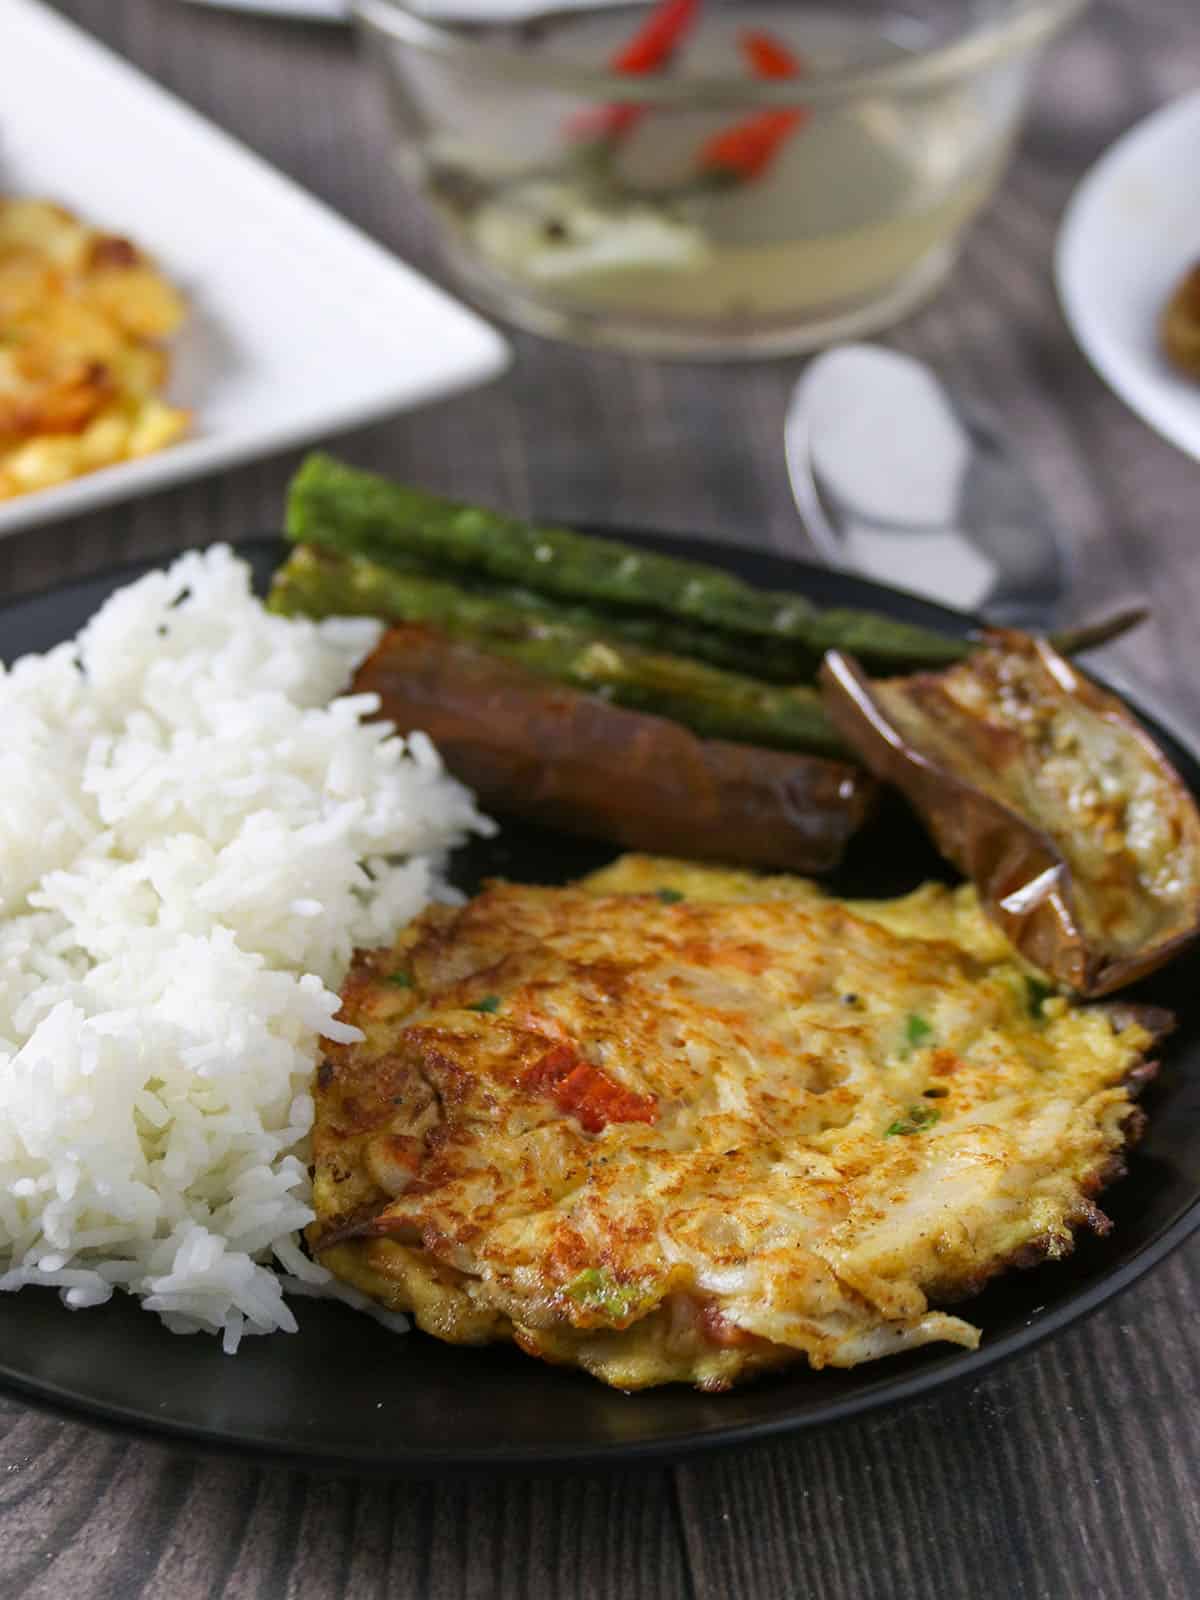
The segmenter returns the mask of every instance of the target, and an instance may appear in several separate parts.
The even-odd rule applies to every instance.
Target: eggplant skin
[[[378,695],[381,715],[405,733],[418,728],[430,736],[451,771],[476,792],[484,807],[631,849],[819,873],[837,865],[848,841],[868,815],[876,787],[867,772],[846,763],[699,737],[669,719],[616,707],[601,698],[548,683],[518,665],[422,626],[406,625],[389,630],[355,675],[354,692]]]
[[[1083,996],[1107,995],[1160,967],[1200,934],[1200,815],[1190,791],[1164,754],[1119,699],[1093,684],[1046,642],[1011,630],[992,630],[973,658],[944,672],[878,681],[869,679],[855,661],[837,652],[828,653],[820,674],[827,710],[844,739],[878,777],[900,788],[925,823],[940,851],[975,883],[985,909],[1027,960]]]

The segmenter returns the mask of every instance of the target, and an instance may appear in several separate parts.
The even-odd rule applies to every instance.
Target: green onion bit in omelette
[[[904,1117],[893,1122],[885,1131],[884,1137],[912,1135],[926,1130],[940,1119],[940,1112],[936,1109],[918,1104],[909,1107]]]

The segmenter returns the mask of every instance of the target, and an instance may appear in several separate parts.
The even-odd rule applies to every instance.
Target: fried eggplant
[[[425,627],[408,625],[390,630],[356,674],[354,690],[379,696],[381,714],[405,733],[419,728],[432,738],[450,769],[476,792],[483,807],[633,849],[684,853],[699,858],[816,872],[832,869],[867,812],[875,784],[866,771],[842,762],[699,737],[674,721],[616,706],[599,697],[547,682],[519,665]]]
[[[871,681],[851,658],[831,651],[821,672],[827,707],[839,731],[873,771],[902,790],[928,827],[940,851],[973,880],[984,906],[1028,961],[1083,996],[1108,994],[1161,966],[1200,933],[1200,820],[1193,797],[1160,748],[1118,699],[1098,687],[1044,641],[1006,629],[987,633],[986,648],[945,672]]]

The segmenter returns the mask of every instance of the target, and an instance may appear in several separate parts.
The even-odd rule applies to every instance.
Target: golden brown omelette
[[[896,902],[845,903],[804,882],[629,856],[573,888],[492,883],[465,907],[432,906],[387,950],[359,953],[344,991],[343,1018],[363,1030],[363,1042],[331,1047],[316,1079],[314,1254],[337,1274],[441,1338],[466,1345],[507,1338],[546,1360],[576,1365],[623,1389],[684,1380],[712,1390],[795,1359],[843,1367],[936,1340],[975,1346],[972,1324],[937,1308],[972,1292],[1004,1265],[1068,1253],[1076,1227],[1108,1227],[1092,1196],[1115,1174],[1138,1117],[1131,1100],[1162,1018],[1119,1006],[1078,1006],[1049,991],[980,911],[972,890],[929,885]]]

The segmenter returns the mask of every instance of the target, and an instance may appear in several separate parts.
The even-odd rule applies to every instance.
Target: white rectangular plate
[[[174,343],[170,398],[194,412],[190,436],[157,454],[59,485],[0,503],[0,535],[77,513],[358,425],[486,380],[507,365],[508,347],[495,331],[250,152],[35,0],[0,0],[0,192],[53,198],[109,231],[127,234],[151,253],[190,300],[189,324]],[[62,106],[71,107],[70,129],[64,132]]]
[[[549,10],[556,12],[573,9],[595,9],[605,4],[624,5],[628,0],[526,0],[413,0],[414,8],[433,20],[443,17],[504,23],[523,20]],[[188,0],[188,3],[294,19],[339,22],[349,20],[350,0]]]
[[[221,9],[240,10],[299,19],[337,22],[346,20],[349,13],[348,0],[190,0],[190,3],[214,6]]]

